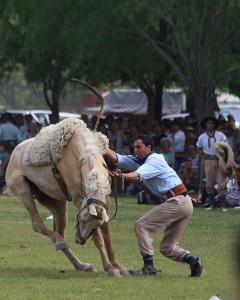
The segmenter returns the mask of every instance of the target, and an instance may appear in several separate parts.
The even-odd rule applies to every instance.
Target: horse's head
[[[108,222],[109,218],[107,212],[107,205],[103,202],[99,200],[90,198],[87,201],[83,201],[86,203],[82,208],[78,215],[77,216],[76,235],[75,239],[76,243],[83,245],[87,240],[90,236],[96,234],[97,232],[98,227],[102,225],[104,222]]]
[[[101,155],[94,155],[94,157],[91,156],[86,158],[82,163],[82,171],[86,172],[89,167],[88,174],[83,177],[83,189],[85,197],[82,202],[80,211],[77,217],[77,224],[76,229],[77,229],[75,241],[80,244],[83,245],[90,236],[97,232],[98,227],[104,223],[109,221],[108,213],[109,203],[109,195],[111,191],[110,179],[108,174],[108,170],[106,164]]]

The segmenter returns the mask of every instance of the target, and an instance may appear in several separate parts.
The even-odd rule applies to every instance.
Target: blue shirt
[[[153,194],[157,196],[161,197],[168,191],[172,188],[182,183],[181,179],[180,179],[176,173],[168,164],[164,158],[162,154],[153,153],[147,157],[146,161],[141,165],[133,155],[127,155],[129,156],[117,154],[118,159],[118,163],[115,163],[118,167],[132,171],[134,171],[139,174],[140,179]]]

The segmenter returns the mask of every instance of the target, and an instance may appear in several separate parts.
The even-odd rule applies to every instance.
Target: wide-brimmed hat
[[[202,128],[206,129],[206,124],[208,121],[212,121],[214,124],[214,128],[216,129],[219,125],[219,123],[217,119],[213,117],[209,116],[211,117],[207,117],[203,119],[200,123],[200,124]]]

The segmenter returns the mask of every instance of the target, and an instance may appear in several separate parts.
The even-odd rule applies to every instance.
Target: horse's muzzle
[[[78,244],[83,245],[87,242],[86,241],[85,239],[81,239],[76,233],[75,239],[75,243]]]

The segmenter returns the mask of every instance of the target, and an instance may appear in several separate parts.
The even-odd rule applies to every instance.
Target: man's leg
[[[131,274],[136,275],[153,275],[151,274],[146,274],[145,266],[149,267],[148,259],[152,265],[153,270],[154,269],[153,262],[152,234],[162,227],[166,227],[163,240],[161,243],[161,251],[163,254],[171,259],[178,261],[184,261],[184,257],[188,254],[189,256],[189,251],[187,251],[178,247],[179,240],[192,213],[193,208],[190,196],[178,196],[171,200],[168,200],[164,203],[154,208],[147,213],[135,222],[135,229],[138,240],[138,245],[144,261],[144,267],[137,271],[130,271]]]
[[[214,186],[216,183],[217,167],[218,163],[217,160],[206,160],[204,163],[204,168],[206,180],[206,192],[207,192],[210,205],[210,207],[204,210],[213,210],[215,207],[215,199],[214,201],[215,191]]]

